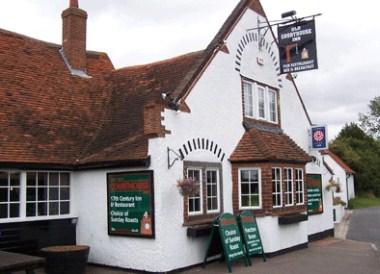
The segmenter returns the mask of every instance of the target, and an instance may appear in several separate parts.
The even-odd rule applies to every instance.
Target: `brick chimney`
[[[76,70],[80,70],[86,72],[87,63],[86,56],[86,27],[87,15],[86,11],[79,9],[78,0],[70,0],[70,7],[62,12],[63,26],[63,30],[62,35],[63,39],[62,43],[63,49],[63,53],[68,62],[72,69]]]

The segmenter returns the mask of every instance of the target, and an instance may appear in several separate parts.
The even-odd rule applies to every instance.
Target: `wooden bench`
[[[0,251],[0,274],[9,274],[18,271],[24,271],[28,274],[34,274],[35,269],[43,267],[45,263],[45,259],[39,257],[21,254],[2,251]]]

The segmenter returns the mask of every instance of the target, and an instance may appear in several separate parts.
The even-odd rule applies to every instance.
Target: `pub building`
[[[46,246],[70,244],[90,245],[89,263],[150,272],[165,272],[197,265],[204,260],[211,223],[222,211],[237,215],[243,210],[251,210],[256,216],[265,252],[270,255],[306,247],[309,242],[333,234],[332,195],[325,187],[329,177],[319,152],[309,149],[309,131],[312,123],[291,74],[280,74],[278,51],[273,32],[270,28],[261,3],[257,0],[241,0],[210,43],[206,49],[150,64],[115,69],[107,53],[86,50],[86,12],[80,8],[77,1],[71,0],[68,8],[62,12],[63,32],[62,45],[45,42],[0,28],[0,250],[33,253]],[[177,186],[185,177],[196,180],[196,190],[190,195],[181,195]]]

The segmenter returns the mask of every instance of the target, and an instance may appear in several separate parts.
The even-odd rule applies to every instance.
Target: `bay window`
[[[299,168],[295,169],[295,185],[296,189],[295,191],[296,199],[296,203],[297,205],[304,204],[304,180],[303,169],[297,169]]]
[[[251,118],[266,121],[272,123],[278,123],[278,115],[277,94],[276,90],[268,86],[254,82],[250,81],[244,80],[242,85],[243,89],[243,101],[244,117]]]
[[[274,208],[277,207],[282,207],[282,187],[281,172],[281,168],[272,168],[272,204]]]
[[[291,206],[294,204],[293,187],[293,169],[291,168],[284,168],[284,173],[285,191],[285,205],[287,206]]]

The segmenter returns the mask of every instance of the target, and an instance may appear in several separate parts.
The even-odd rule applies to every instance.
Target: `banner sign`
[[[323,209],[322,190],[322,178],[321,174],[307,174],[306,177],[307,198],[308,204],[308,214],[310,215],[319,214],[323,213]]]
[[[226,261],[229,272],[231,272],[231,262],[241,259],[245,259],[244,260],[246,266],[250,265],[249,257],[248,259],[246,252],[238,225],[235,216],[230,213],[223,213],[216,219],[213,225],[210,237],[209,242],[204,261],[203,265],[206,266],[207,258],[216,254],[210,254],[210,250],[214,247],[211,245],[215,244],[215,238],[219,238],[219,243],[222,247],[224,257]]]
[[[108,235],[114,235],[140,237],[154,238],[155,234],[154,225],[154,203],[153,180],[153,171],[141,171],[137,172],[107,173],[107,180],[108,212]]]
[[[258,254],[263,255],[264,262],[266,260],[265,257],[264,250],[263,248],[259,231],[256,221],[255,217],[251,211],[244,211],[239,215],[238,219],[245,246],[249,257]]]
[[[318,69],[315,27],[315,20],[309,20],[307,21],[300,21],[293,24],[290,24],[278,27],[279,57],[280,55],[280,70],[281,74],[291,73],[309,70]]]
[[[327,149],[328,145],[327,136],[327,127],[325,126],[315,126],[311,128],[311,148],[315,150],[320,150]]]

